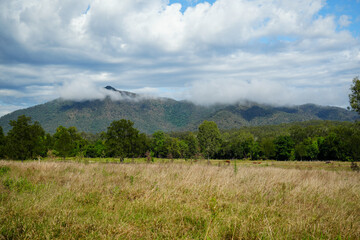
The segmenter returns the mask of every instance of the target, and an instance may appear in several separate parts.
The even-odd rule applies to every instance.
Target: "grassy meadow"
[[[82,162],[36,161],[17,162],[13,161],[0,161],[0,239],[360,239],[360,172],[351,171],[349,163],[333,162],[329,164],[322,162],[310,162],[238,161],[228,166],[221,161],[211,161],[210,166],[204,161],[195,162],[157,160],[153,163],[127,159],[125,164],[96,162],[92,163],[87,160]]]

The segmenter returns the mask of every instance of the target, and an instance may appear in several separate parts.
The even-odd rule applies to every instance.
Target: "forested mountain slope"
[[[200,106],[186,101],[178,101],[167,98],[146,98],[136,94],[124,91],[119,91],[109,86],[105,88],[112,94],[117,94],[121,96],[121,100],[113,100],[109,96],[103,100],[81,101],[74,101],[58,99],[39,105],[25,109],[15,111],[0,118],[0,124],[6,133],[10,128],[9,121],[17,119],[18,116],[23,115],[30,116],[33,121],[38,121],[47,132],[53,133],[59,125],[67,127],[74,126],[80,131],[95,133],[105,131],[112,121],[122,119],[128,119],[134,122],[136,128],[145,133],[152,133],[157,130],[167,131],[165,132],[176,131],[195,130],[203,120],[211,120],[216,122],[220,129],[227,129],[238,128],[244,126],[253,126],[313,120],[322,120],[353,121],[359,118],[357,114],[348,110],[336,107],[327,107],[309,104],[291,107],[277,107],[249,102],[227,105]]]

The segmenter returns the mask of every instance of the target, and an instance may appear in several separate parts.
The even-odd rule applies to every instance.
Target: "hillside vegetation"
[[[10,128],[9,123],[10,120],[15,120],[21,115],[25,115],[31,117],[33,121],[38,121],[47,132],[54,133],[59,125],[67,127],[75,126],[81,132],[99,133],[106,130],[112,121],[123,119],[127,119],[133,121],[136,128],[145,133],[150,134],[160,130],[165,132],[176,131],[192,131],[196,130],[199,124],[205,120],[214,121],[218,125],[220,129],[231,129],[246,126],[254,126],[316,120],[353,121],[359,118],[356,113],[337,107],[326,107],[309,104],[299,106],[287,107],[276,107],[267,105],[248,102],[226,105],[199,106],[190,102],[182,101],[178,101],[166,98],[145,98],[132,93],[117,90],[109,86],[105,89],[119,95],[122,99],[116,101],[108,97],[103,100],[83,101],[79,102],[59,99],[29,108],[16,111],[0,118],[0,124],[6,133]]]
[[[343,171],[304,170],[243,166],[239,168],[211,166],[199,164],[100,164],[17,162],[0,161],[0,239],[360,239],[360,176],[357,172]]]

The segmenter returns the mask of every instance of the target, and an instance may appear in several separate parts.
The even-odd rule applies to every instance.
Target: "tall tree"
[[[167,153],[167,157],[171,159],[174,158],[179,158],[181,155],[180,141],[178,138],[174,138],[169,136],[166,136],[165,140],[164,145],[165,148]]]
[[[319,158],[322,160],[342,160],[341,147],[340,147],[342,144],[341,140],[338,135],[334,132],[330,132],[324,139],[320,139],[319,142]]]
[[[148,150],[149,151],[151,143],[150,144],[150,140],[145,133],[141,133],[137,135],[139,136],[138,137],[135,145],[135,149],[134,152],[135,152],[137,156],[145,156],[145,154]]]
[[[305,139],[300,143],[295,146],[295,154],[297,158],[297,159],[304,160],[313,160],[317,158],[319,153],[318,141],[317,137],[313,139],[309,137]]]
[[[353,128],[353,133],[349,142],[351,143],[349,144],[351,149],[352,157],[354,161],[359,161],[360,159],[360,122],[355,122]]]
[[[352,84],[350,88],[351,92],[349,95],[350,106],[351,110],[358,112],[360,115],[360,82],[359,77],[355,77],[353,80]]]
[[[20,115],[17,120],[11,120],[9,124],[13,127],[8,133],[6,143],[6,148],[8,157],[12,159],[19,160],[32,159],[40,155],[43,151],[42,146],[43,146],[42,142],[45,134],[45,132],[38,122],[34,122],[34,124],[31,124],[31,118],[24,115]]]
[[[210,158],[214,156],[214,155],[217,151],[220,145],[221,141],[221,139],[220,132],[216,123],[212,121],[207,121],[205,120],[199,127],[198,135],[197,136],[201,152],[203,153],[205,157]]]
[[[268,138],[263,138],[260,142],[260,150],[264,159],[274,159],[275,155],[275,146],[274,139],[271,137],[266,137]]]
[[[68,130],[68,129],[62,126],[59,126],[56,131],[56,132],[53,137],[54,137],[54,148],[58,153],[58,155],[64,158],[68,157],[73,149],[74,149],[75,145],[72,139],[71,135]]]
[[[119,121],[113,121],[108,128],[106,135],[105,145],[107,149],[109,156],[115,157],[119,157],[121,162],[126,157],[133,157],[137,154],[137,142],[139,137],[139,131],[133,127],[134,123],[129,120],[122,119]]]
[[[247,132],[237,132],[231,139],[231,143],[230,141],[231,146],[231,150],[234,158],[242,159],[243,158],[252,158],[253,149],[255,144],[254,137],[251,133]]]
[[[66,128],[62,126],[59,126],[56,132],[53,137],[54,144],[54,148],[58,153],[58,155],[64,158],[68,157],[69,156],[75,156],[79,154],[80,153],[82,154],[85,149],[86,142],[77,131],[76,127],[72,127]]]
[[[197,139],[195,135],[191,132],[189,132],[184,138],[183,140],[186,144],[188,146],[187,151],[189,151],[185,154],[184,158],[186,156],[188,158],[194,157],[199,151],[199,144]]]
[[[167,136],[166,135],[163,131],[157,131],[153,133],[152,138],[152,148],[156,157],[166,157],[167,155],[167,150],[165,146],[165,140]]]
[[[294,143],[290,136],[280,136],[275,139],[275,158],[278,160],[282,160],[282,161],[286,160],[290,160],[292,157],[294,149]]]

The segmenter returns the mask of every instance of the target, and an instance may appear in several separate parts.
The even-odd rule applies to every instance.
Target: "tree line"
[[[138,132],[132,121],[123,119],[112,122],[106,131],[96,135],[78,132],[76,128],[59,126],[53,135],[46,133],[38,122],[32,123],[31,118],[23,115],[16,120],[9,121],[12,128],[5,136],[0,126],[0,157],[17,160],[34,159],[40,157],[55,156],[64,158],[69,157],[86,157],[91,158],[108,157],[119,158],[120,162],[127,158],[147,157],[149,160],[153,157],[163,158],[203,159],[272,159],[284,161],[289,160],[327,160],[360,161],[360,122],[353,123],[347,122],[339,123],[324,121],[306,125],[302,123],[293,124],[289,127],[275,126],[276,131],[272,131],[270,127],[265,126],[224,131],[220,131],[215,122],[205,121],[200,124],[197,132],[188,132],[168,133],[157,131],[150,135]]]

